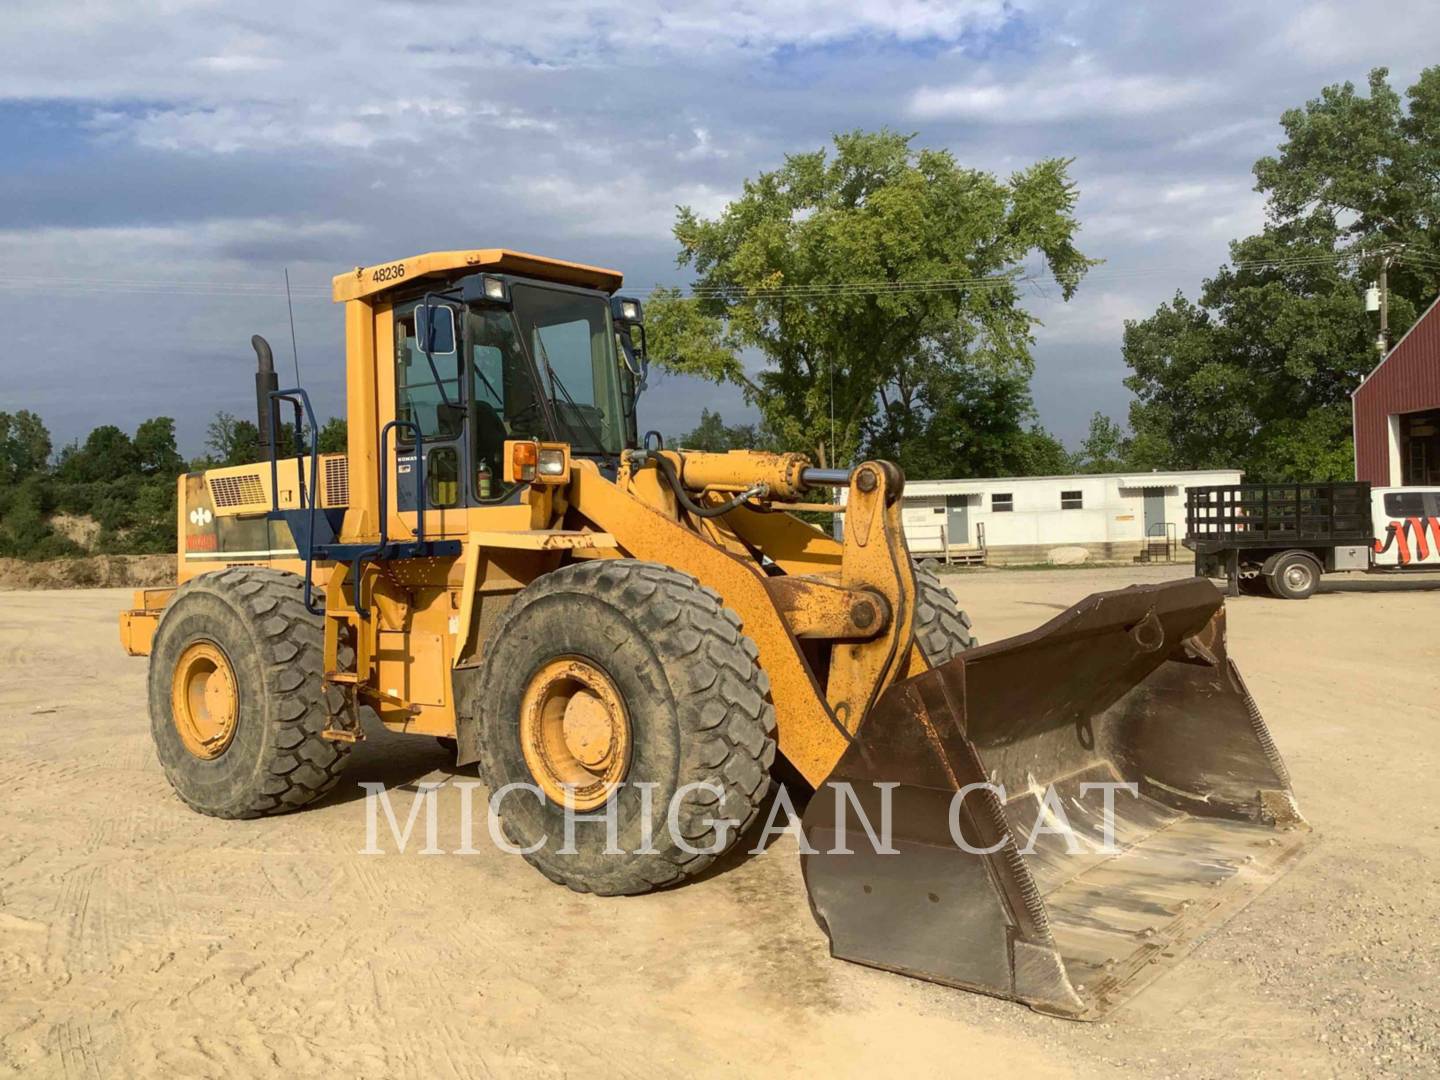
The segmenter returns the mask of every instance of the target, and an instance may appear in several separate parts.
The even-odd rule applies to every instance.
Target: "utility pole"
[[[1380,303],[1380,327],[1377,342],[1377,348],[1382,358],[1387,354],[1389,345],[1388,314],[1388,269],[1391,259],[1391,254],[1387,251],[1382,257],[1379,275]]]
[[[1392,244],[1380,249],[1378,282],[1369,290],[1372,294],[1378,292],[1379,332],[1376,341],[1376,347],[1382,359],[1388,352],[1390,345],[1390,337],[1388,319],[1389,298],[1388,293],[1388,270],[1404,245]],[[1375,310],[1374,306],[1369,306],[1367,310]]]

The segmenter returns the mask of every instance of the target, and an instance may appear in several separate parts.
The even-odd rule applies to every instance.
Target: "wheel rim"
[[[559,804],[571,803],[578,810],[591,810],[603,804],[628,770],[632,740],[629,719],[618,691],[609,676],[594,664],[575,656],[548,662],[532,676],[522,699],[520,725],[522,750],[530,773],[547,797]]]
[[[1301,564],[1293,564],[1284,571],[1284,581],[1291,590],[1302,591],[1309,587],[1312,575],[1308,567]]]
[[[238,689],[233,669],[224,653],[213,643],[202,641],[187,646],[176,666],[172,681],[172,716],[174,725],[183,744],[192,755],[205,760],[217,758],[228,748],[236,731],[239,712]]]

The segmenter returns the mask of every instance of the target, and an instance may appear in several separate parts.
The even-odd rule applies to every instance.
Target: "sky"
[[[1096,409],[1123,419],[1128,401],[1120,348],[1124,319],[1144,317],[1180,289],[1192,294],[1226,257],[1228,241],[1260,229],[1265,213],[1249,168],[1280,141],[1279,114],[1334,84],[1387,65],[1400,89],[1440,56],[1440,6],[1431,1],[1118,4],[1101,0],[778,0],[477,3],[422,0],[223,3],[179,0],[6,3],[0,57],[0,309],[8,333],[0,352],[0,410],[35,409],[62,444],[107,421],[129,429],[154,414],[175,417],[182,452],[199,453],[212,414],[253,412],[251,333],[269,337],[283,372],[293,367],[283,274],[291,276],[299,370],[322,415],[343,413],[343,321],[328,289],[334,273],[429,250],[502,245],[621,269],[630,292],[689,282],[670,232],[677,204],[713,216],[754,175],[845,130],[890,127],[1002,177],[1042,157],[1073,157],[1083,252],[1104,260],[1067,304],[1053,287],[1034,286],[1024,299],[1038,318],[1033,393],[1043,425],[1075,447]],[[751,418],[736,391],[661,374],[641,401],[641,426],[683,433],[707,406],[733,422]]]

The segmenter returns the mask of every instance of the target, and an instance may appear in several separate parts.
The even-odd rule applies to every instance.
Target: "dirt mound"
[[[103,555],[34,562],[12,559],[0,559],[0,590],[117,587],[127,586],[138,587],[161,586],[174,583],[176,574],[175,555]]]
[[[98,522],[89,516],[58,513],[51,517],[49,524],[54,530],[86,551],[94,550],[101,528]]]

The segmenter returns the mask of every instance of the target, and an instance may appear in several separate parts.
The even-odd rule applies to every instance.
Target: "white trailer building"
[[[907,542],[913,555],[995,565],[1090,560],[1131,560],[1150,547],[1153,556],[1175,548],[1185,531],[1185,487],[1241,483],[1240,470],[1216,470],[940,480],[907,482],[902,499],[902,516]]]

